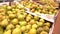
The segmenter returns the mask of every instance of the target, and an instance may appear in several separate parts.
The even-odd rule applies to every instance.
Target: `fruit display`
[[[46,4],[51,5],[55,7],[59,6],[57,5],[59,4],[54,1],[56,0],[38,0],[38,1],[43,3]]]
[[[25,8],[17,4],[18,5],[6,6],[8,5],[0,6],[0,34],[48,34],[51,27],[52,23],[51,23],[47,21],[42,18],[37,17],[39,16],[34,16],[25,12],[26,11]]]
[[[55,7],[53,5],[49,4],[42,5],[35,2],[25,1],[21,1],[21,4],[26,7],[29,8],[32,13],[39,14],[41,13],[44,14],[56,15],[57,11]],[[49,1],[49,3],[50,3],[50,2]]]

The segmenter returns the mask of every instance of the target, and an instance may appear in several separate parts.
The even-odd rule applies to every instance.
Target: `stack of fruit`
[[[0,6],[0,34],[48,34],[49,33],[49,29],[50,29],[52,24],[50,22],[46,21],[44,19],[37,17],[39,16],[34,16],[25,12],[26,11],[25,8],[20,6],[21,5],[17,5],[13,6],[14,5],[10,6]]]
[[[57,11],[55,7],[54,6],[50,4],[51,5],[47,4],[43,6],[39,4],[35,3],[37,2],[33,2],[27,1],[29,2],[25,1],[27,2],[23,1],[22,0],[21,4],[26,7],[30,9],[30,11],[37,14],[40,13],[53,15],[56,15]]]
[[[56,0],[38,0],[38,1],[43,3],[47,5],[51,5],[55,7],[59,6],[57,5],[59,4],[54,1]]]

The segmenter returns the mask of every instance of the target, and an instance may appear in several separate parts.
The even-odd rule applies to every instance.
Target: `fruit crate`
[[[0,2],[0,6],[5,5],[9,5],[9,2],[2,2],[1,4]]]
[[[54,26],[53,24],[55,24],[50,22],[52,24],[50,30],[49,34],[53,34],[52,33]],[[5,3],[1,3],[1,5],[6,5]],[[8,3],[7,3],[8,6],[10,4]],[[33,14],[30,15],[35,16]],[[47,22],[49,22],[48,20]],[[28,13],[27,12],[27,14],[28,14]],[[39,16],[39,18],[40,18],[40,17]]]
[[[50,29],[49,34],[52,34],[54,27],[54,23],[53,20],[54,22],[54,17],[52,16],[47,15],[49,16],[47,17],[52,17],[51,21],[49,20],[43,15],[41,16],[42,15],[38,15],[39,18],[43,18],[44,20],[44,16],[47,20],[48,21],[49,21],[53,24],[52,25]],[[26,11],[28,13],[34,16],[38,16],[35,14],[28,11],[30,10]],[[56,16],[55,15],[55,17],[56,17]]]
[[[47,11],[47,12],[44,10],[41,11],[40,9],[39,10],[40,12],[39,12],[37,10],[35,11],[34,7],[32,10],[30,8],[32,8],[32,6],[27,5],[28,3],[27,4],[25,3],[27,6],[24,7],[28,8],[29,12],[28,13],[33,13],[39,16],[40,17],[51,22],[54,22],[55,16],[57,13],[58,10],[56,8],[58,8],[58,7],[53,7],[53,11],[52,11],[53,13],[51,13],[51,11]],[[32,1],[29,2],[34,4],[34,3],[44,8],[44,6],[46,6],[46,5],[43,5]],[[24,6],[23,4],[22,4],[23,2],[22,3],[20,2],[21,4]],[[46,13],[43,12],[45,11]],[[41,13],[42,11],[43,13]],[[29,7],[31,7],[29,8]],[[31,5],[31,4],[30,5]],[[28,7],[29,6],[29,7]],[[36,7],[36,6],[35,6]],[[52,10],[52,9],[51,10]]]

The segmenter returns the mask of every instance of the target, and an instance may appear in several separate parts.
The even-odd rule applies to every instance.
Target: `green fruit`
[[[0,25],[0,34],[3,34],[3,29]]]
[[[29,34],[36,34],[36,29],[32,28],[28,33]]]
[[[45,22],[45,20],[41,18],[39,21],[41,22]]]
[[[9,14],[9,18],[15,18],[16,16],[16,14]]]
[[[26,26],[22,26],[21,29],[22,33],[23,32],[26,30]]]
[[[41,27],[37,28],[37,33],[41,33],[40,32],[44,30],[42,29],[44,28]]]
[[[44,23],[44,25],[50,27],[51,24],[49,22],[45,22],[47,23]]]
[[[27,13],[24,13],[25,16],[27,16]]]
[[[15,14],[18,12],[14,10],[14,11],[11,12]]]
[[[38,26],[43,26],[45,24],[42,22],[38,22],[38,24],[37,22]]]
[[[49,12],[50,16],[52,13],[53,12]]]
[[[14,18],[16,19],[14,19],[11,21],[13,25],[14,23],[14,25],[18,24],[18,19]]]
[[[29,33],[25,33],[23,34],[27,34]]]
[[[32,9],[31,12],[35,12],[35,9]]]
[[[32,27],[33,28],[37,28],[37,24],[33,24]]]
[[[15,28],[12,33],[13,34],[22,34],[21,29],[19,28]]]
[[[26,20],[27,22],[31,20],[31,17],[28,17],[27,15]]]
[[[29,14],[27,16],[32,18],[32,16],[33,15]]]
[[[36,14],[41,14],[37,11],[33,12]]]
[[[7,11],[7,14],[12,14],[12,11]]]
[[[30,22],[29,22],[31,25],[36,23],[37,22],[33,19],[32,18]]]
[[[29,24],[30,25],[26,25],[26,29],[29,30],[31,29],[31,25]]]
[[[14,25],[13,24],[9,24],[6,28],[6,30],[9,30],[14,28]]]
[[[11,9],[12,7],[11,6],[7,6],[7,9]]]
[[[16,25],[16,28],[20,28],[21,26],[20,25]]]
[[[35,21],[36,20],[39,20],[39,17],[38,16],[34,16]]]
[[[43,29],[44,30],[48,32],[49,32],[49,30],[50,28],[46,26],[44,26]]]
[[[4,34],[11,34],[11,30],[7,30],[9,31],[5,31]]]
[[[28,23],[25,21],[21,21],[18,23],[22,26],[26,25]]]
[[[22,21],[24,20],[25,16],[23,15],[18,15],[18,19]]]
[[[1,23],[0,25],[3,26],[7,26],[8,24],[8,19],[4,19]]]
[[[43,31],[39,34],[48,34],[48,32],[44,31]]]

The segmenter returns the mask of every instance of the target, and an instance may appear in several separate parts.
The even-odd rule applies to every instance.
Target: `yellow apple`
[[[36,34],[36,29],[32,28],[28,33],[29,34]]]
[[[18,19],[16,18],[11,21],[13,25],[14,23],[14,25],[18,24]]]
[[[44,31],[43,31],[39,34],[48,34],[48,32]]]
[[[37,28],[38,27],[37,24],[33,24],[32,27],[33,28]]]
[[[22,26],[26,25],[28,23],[25,21],[21,21],[18,23]]]

